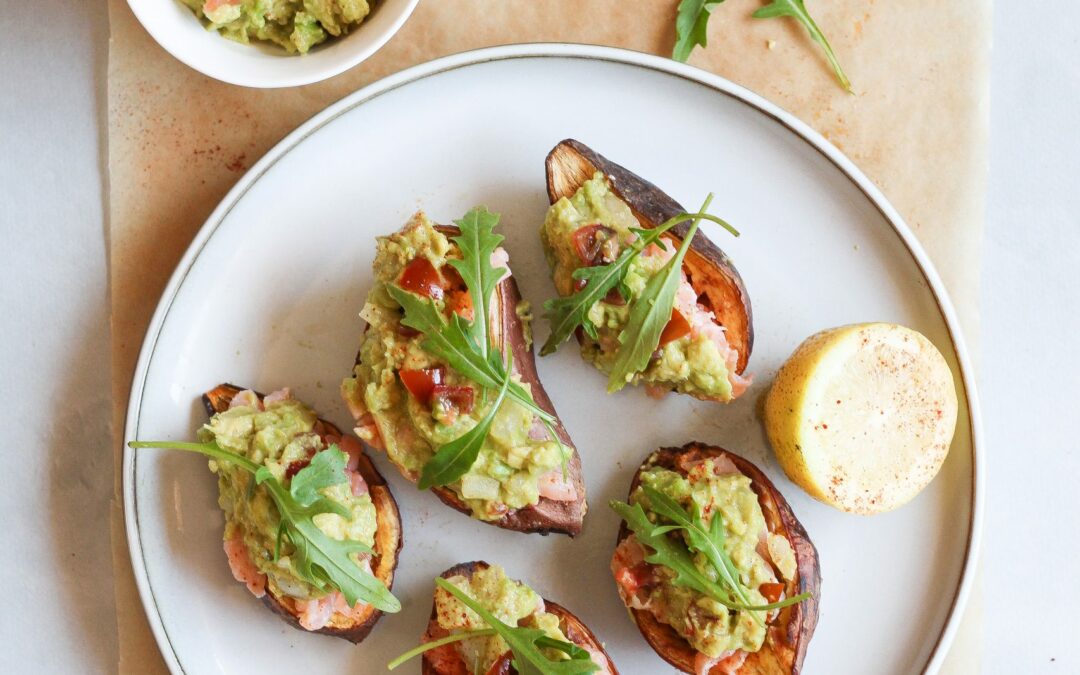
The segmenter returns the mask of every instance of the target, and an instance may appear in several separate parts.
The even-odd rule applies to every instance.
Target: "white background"
[[[6,0],[0,12],[0,223],[0,403],[6,429],[0,497],[1,672],[114,672],[116,651],[107,508],[112,486],[106,260],[104,124],[108,24],[104,0]],[[1080,673],[1080,652],[1075,648],[1080,585],[1077,493],[1080,468],[1075,422],[1080,402],[1080,292],[1080,20],[1080,2],[1025,1],[995,7],[992,89],[991,167],[982,276],[981,391],[989,450],[989,479],[983,567],[984,673]]]

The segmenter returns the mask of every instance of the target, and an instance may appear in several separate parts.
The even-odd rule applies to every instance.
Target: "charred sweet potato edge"
[[[549,201],[553,204],[563,197],[569,198],[599,170],[606,175],[615,193],[628,205],[643,227],[652,228],[687,210],[658,187],[618,164],[609,160],[577,140],[567,139],[555,146],[548,155],[545,164]],[[684,262],[689,282],[698,293],[700,302],[714,313],[717,320],[725,329],[729,344],[738,352],[737,373],[742,374],[746,369],[753,345],[752,308],[743,280],[727,255],[706,236],[695,236]],[[688,234],[690,223],[684,222],[668,231],[676,246]]]
[[[607,661],[607,668],[609,675],[619,675],[616,667],[598,639],[583,622],[567,609],[549,600],[544,599],[546,612],[559,616],[561,627],[565,635],[576,645],[596,651],[603,655]],[[422,675],[467,675],[468,671],[458,652],[453,645],[447,645],[424,653],[422,667]],[[443,572],[440,576],[447,579],[456,576],[463,576],[469,578],[477,571],[489,568],[489,563],[482,561],[475,561],[456,565]],[[484,675],[516,675],[517,671],[511,666],[512,652],[508,651],[499,658]],[[424,638],[429,640],[439,629],[434,602]],[[447,667],[450,662],[454,666]]]
[[[392,589],[395,572],[403,539],[403,531],[398,507],[385,480],[367,456],[361,453],[358,470],[368,486],[371,497],[376,509],[377,527],[373,549],[372,570],[377,579]],[[299,623],[299,612],[290,598],[275,596],[268,587],[262,601],[267,607],[289,624],[306,632],[313,632],[345,639],[353,643],[358,643],[365,639],[384,612],[368,605],[360,617],[345,622],[332,619],[331,623],[315,631],[307,631]],[[222,384],[203,394],[203,402],[209,416],[227,410],[232,399],[243,388],[230,384]],[[332,422],[319,418],[321,422],[331,434],[342,436],[341,432]],[[261,400],[263,395],[257,394]]]
[[[642,471],[654,467],[660,467],[686,474],[680,467],[695,460],[724,456],[730,459],[741,473],[751,479],[751,487],[757,495],[769,532],[786,536],[794,551],[797,564],[796,579],[786,580],[785,596],[791,597],[804,592],[811,592],[811,597],[795,605],[783,608],[769,624],[765,642],[760,651],[748,655],[737,675],[795,675],[800,672],[807,648],[817,623],[820,582],[818,555],[806,532],[791,510],[789,505],[772,483],[753,463],[724,449],[692,442],[680,447],[661,448],[650,455],[635,473],[628,495],[632,495],[639,485]],[[673,666],[686,673],[695,673],[694,663],[697,651],[669,625],[661,623],[647,610],[630,609],[630,612],[642,635],[658,655]],[[632,534],[623,522],[616,543],[620,543]],[[710,675],[725,675],[717,665]]]
[[[577,500],[564,502],[541,497],[536,505],[511,511],[497,520],[481,521],[508,530],[540,534],[559,533],[573,537],[580,533],[587,508],[585,488],[579,455],[568,433],[558,417],[557,413],[539,378],[531,343],[526,337],[524,325],[516,310],[522,298],[512,273],[501,280],[496,289],[497,314],[501,318],[495,338],[505,349],[508,345],[512,352],[514,368],[523,382],[529,385],[537,406],[556,417],[555,431],[560,441],[574,450],[567,464],[568,474],[575,488]],[[472,510],[450,488],[440,487],[431,490],[443,503],[458,511],[471,516]],[[454,226],[439,225],[436,229],[448,237],[456,236],[461,232]],[[402,470],[402,475],[415,482],[418,477]]]

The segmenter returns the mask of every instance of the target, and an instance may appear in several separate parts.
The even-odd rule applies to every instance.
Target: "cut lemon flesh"
[[[778,460],[790,479],[817,499],[845,511],[868,514],[892,510],[910,501],[935,478],[947,455],[956,425],[957,397],[951,370],[940,352],[925,336],[909,328],[886,323],[870,323],[839,327],[816,334],[800,345],[780,370],[765,400],[765,428]]]

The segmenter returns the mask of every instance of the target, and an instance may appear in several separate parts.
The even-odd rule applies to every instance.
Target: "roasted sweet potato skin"
[[[570,197],[599,170],[607,175],[614,191],[629,207],[644,227],[652,228],[687,210],[658,187],[574,139],[566,139],[554,147],[547,156],[545,165],[549,200],[553,204],[563,197]],[[706,236],[695,236],[684,263],[690,283],[698,293],[703,304],[714,313],[719,323],[725,328],[729,343],[739,354],[736,372],[742,374],[746,369],[753,345],[752,308],[743,280],[726,254]],[[688,234],[690,222],[683,222],[670,231],[676,244]]]
[[[618,670],[600,642],[584,623],[567,609],[545,598],[544,602],[546,611],[558,616],[564,634],[576,645],[599,652],[606,658],[607,674],[618,675]],[[451,645],[427,652],[423,656],[422,675],[469,675],[468,669]],[[488,568],[489,564],[482,560],[459,564],[444,571],[440,576],[447,579],[456,576],[471,577],[476,571]],[[512,653],[508,651],[490,667],[485,675],[516,675],[517,671],[511,665]],[[434,601],[424,640],[431,638],[439,629]]]
[[[786,537],[794,550],[797,564],[797,579],[788,580],[785,591],[787,598],[808,591],[812,597],[795,605],[782,609],[769,625],[764,645],[759,651],[748,655],[746,660],[738,670],[736,675],[797,675],[801,670],[807,647],[817,624],[820,583],[820,576],[817,552],[801,523],[797,520],[786,501],[768,478],[753,463],[724,449],[692,442],[680,447],[665,447],[652,453],[635,473],[628,495],[632,495],[639,485],[641,472],[652,467],[660,467],[686,474],[679,466],[697,459],[724,456],[731,460],[739,471],[751,479],[752,488],[757,495],[769,531]],[[647,610],[630,609],[630,613],[644,638],[663,659],[683,672],[694,673],[696,650],[671,627],[660,622]],[[631,533],[624,523],[620,526],[617,543],[621,543]],[[710,675],[727,675],[715,667]]]
[[[567,464],[569,476],[576,490],[577,500],[570,502],[555,501],[542,497],[536,505],[511,511],[498,520],[482,521],[507,530],[546,535],[552,533],[564,534],[573,537],[580,534],[587,509],[586,495],[580,458],[569,434],[558,417],[557,413],[538,376],[534,354],[523,323],[516,310],[522,298],[514,277],[508,274],[497,285],[495,293],[500,320],[495,337],[503,349],[509,348],[512,352],[514,367],[523,382],[529,385],[533,398],[539,407],[556,418],[555,432],[561,442],[574,450]],[[445,504],[467,515],[471,515],[471,509],[449,488],[433,488],[432,492]],[[457,227],[441,225],[436,228],[449,238],[461,234]],[[405,474],[408,479],[415,481],[416,477]]]
[[[361,454],[358,470],[368,485],[370,494],[376,509],[377,527],[372,564],[373,574],[391,590],[403,540],[401,520],[397,505],[385,480],[365,454]],[[290,598],[275,596],[268,587],[262,601],[272,611],[297,629],[345,639],[355,644],[364,641],[384,612],[368,605],[363,616],[346,624],[331,623],[316,631],[308,631],[300,625],[297,612]],[[209,416],[227,410],[232,399],[243,388],[230,384],[221,384],[203,394],[202,400]],[[329,421],[320,418],[320,422],[334,435],[341,436],[341,431]]]

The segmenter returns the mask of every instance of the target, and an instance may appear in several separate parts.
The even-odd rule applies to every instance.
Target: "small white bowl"
[[[228,39],[206,28],[190,9],[176,0],[128,0],[129,6],[147,31],[163,48],[183,63],[211,77],[232,84],[258,88],[276,88],[305,85],[332,77],[362,62],[387,42],[400,28],[411,14],[419,0],[375,0],[370,15],[348,35],[329,39],[304,55],[290,54],[276,45],[259,41],[243,44]]]

